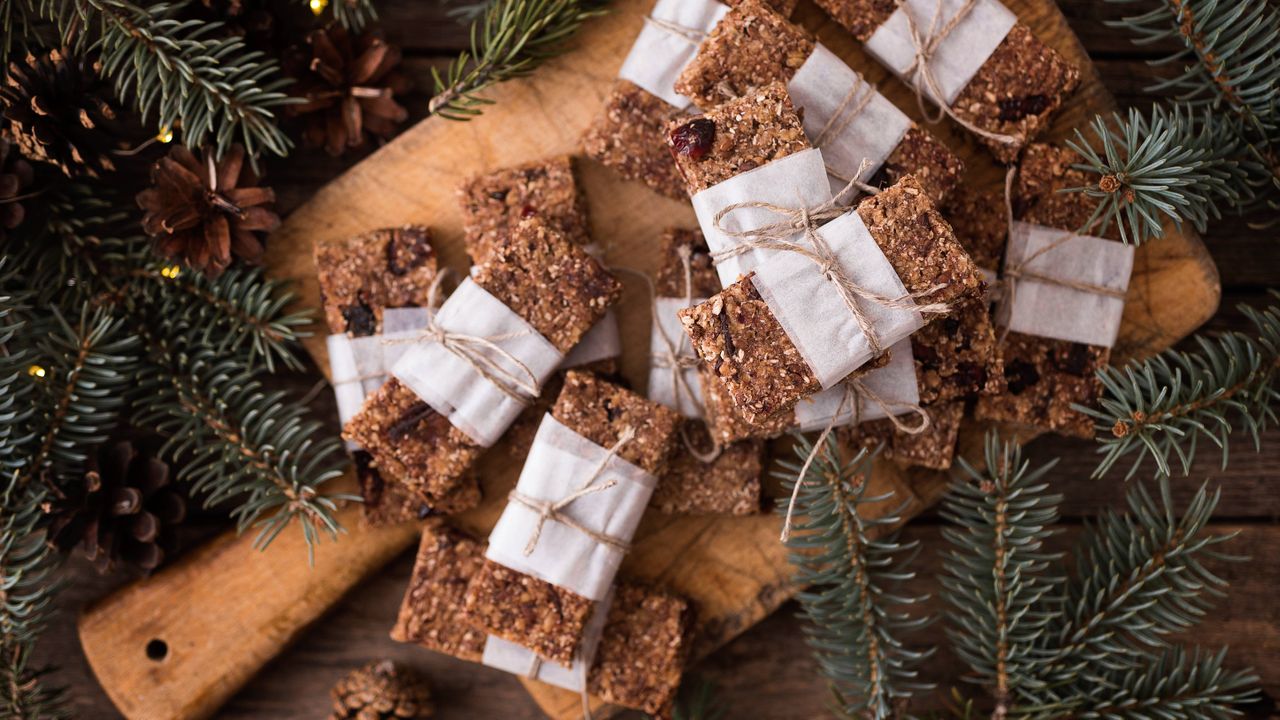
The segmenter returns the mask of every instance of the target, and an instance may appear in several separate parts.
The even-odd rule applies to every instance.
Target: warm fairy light
[[[328,0],[309,0],[309,5],[312,12],[316,15],[320,15],[326,8],[328,4]]]
[[[37,378],[41,378],[45,377],[46,373],[45,369],[38,365],[32,364],[28,369],[28,374],[33,377]]]
[[[162,126],[155,139],[161,143],[165,144],[169,143],[173,140],[174,136],[172,129],[167,126]]]
[[[178,265],[172,265],[166,267],[161,270],[161,274],[164,278],[171,279],[177,278],[181,272],[181,267]]]

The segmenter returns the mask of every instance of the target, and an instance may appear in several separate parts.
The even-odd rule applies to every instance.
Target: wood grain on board
[[[413,542],[413,527],[370,531],[350,508],[342,514],[348,531],[339,543],[320,546],[315,569],[307,569],[295,534],[289,533],[265,554],[252,550],[250,537],[226,536],[158,575],[130,586],[89,609],[80,623],[84,649],[106,691],[128,717],[205,717],[350,587]],[[486,94],[497,103],[469,124],[428,118],[319,191],[272,236],[266,262],[273,277],[292,279],[302,307],[320,307],[311,247],[318,241],[349,236],[372,228],[414,222],[432,226],[443,263],[462,270],[465,261],[454,188],[468,175],[557,153],[576,152],[581,132],[595,116],[652,0],[618,0],[609,15],[586,25],[570,53],[546,65],[534,76],[497,87]],[[776,518],[670,518],[651,516],[642,525],[623,573],[664,585],[695,600],[699,613],[698,652],[713,650],[765,617],[794,593]],[[1132,356],[1160,350],[1193,330],[1215,312],[1220,294],[1216,271],[1200,241],[1190,233],[1174,233],[1139,249],[1117,355]],[[655,270],[660,229],[671,224],[696,225],[689,205],[661,198],[639,185],[622,182],[601,166],[581,163],[595,239],[608,247],[608,262],[648,272]],[[1008,4],[1039,36],[1082,66],[1084,84],[1049,136],[1057,140],[1114,104],[1052,0],[1007,0]],[[796,17],[912,116],[918,116],[913,95],[891,78],[807,1]],[[487,502],[455,521],[480,537],[488,533],[519,470],[501,445],[480,462]],[[643,388],[649,332],[647,303],[633,284],[621,309],[624,376]],[[878,491],[894,489],[912,516],[937,500],[945,487],[944,474],[901,470],[881,462],[871,482]],[[970,164],[969,183],[997,187],[1004,172],[975,144],[945,126],[933,128]],[[578,697],[534,682],[528,685],[536,700],[554,718],[577,717]],[[305,342],[321,369],[327,366],[322,332]],[[167,642],[164,660],[148,659],[145,648],[154,638]],[[965,449],[976,447],[982,429],[970,426],[961,437]]]

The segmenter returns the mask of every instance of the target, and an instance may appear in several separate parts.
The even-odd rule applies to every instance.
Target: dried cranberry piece
[[[987,378],[987,369],[973,363],[964,362],[957,365],[957,375],[964,383],[966,387],[978,389],[982,388],[986,384]]]
[[[943,327],[946,333],[953,336],[960,328],[961,324],[957,318],[953,317],[947,317],[942,319]]]
[[[521,211],[521,217],[526,219],[534,216],[537,214],[537,210],[531,205],[526,204]]]
[[[1037,115],[1045,111],[1049,105],[1049,99],[1044,94],[1037,94],[1027,96],[1000,100],[998,104],[1000,122],[1015,122],[1031,115]]]
[[[386,267],[392,275],[401,276],[420,266],[431,258],[433,251],[428,241],[426,233],[416,229],[396,230],[387,245]],[[399,262],[402,256],[406,256],[404,265]]]
[[[375,334],[377,322],[375,314],[367,304],[361,303],[341,308],[341,313],[346,323],[347,331],[354,336],[367,336]]]
[[[1087,346],[1073,342],[1064,352],[1055,353],[1055,365],[1062,372],[1081,377],[1090,375],[1091,353]]]
[[[669,142],[676,153],[698,161],[705,156],[711,148],[715,137],[715,123],[707,118],[696,118],[672,130],[669,137]]]
[[[1040,379],[1038,371],[1033,364],[1020,360],[1014,360],[1006,364],[1005,375],[1009,392],[1014,395],[1019,395],[1029,387],[1038,383]]]

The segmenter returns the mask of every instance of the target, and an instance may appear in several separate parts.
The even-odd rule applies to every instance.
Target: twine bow
[[[478,374],[512,399],[521,404],[527,404],[539,396],[541,389],[537,375],[519,358],[498,343],[527,335],[528,331],[501,334],[494,336],[479,336],[445,329],[439,322],[439,312],[433,312],[428,315],[427,327],[415,337],[403,339],[383,339],[384,344],[394,344],[404,342],[435,342],[468,364]],[[439,306],[441,285],[448,272],[444,271],[437,275],[430,286],[428,296],[428,306],[434,308]]]
[[[831,199],[814,207],[788,207],[761,201],[749,201],[732,204],[720,210],[714,217],[714,226],[722,235],[742,241],[732,248],[715,253],[711,256],[718,263],[728,258],[740,256],[754,249],[794,253],[813,262],[824,278],[833,285],[857,323],[874,355],[881,355],[884,349],[874,325],[861,305],[863,301],[874,303],[884,308],[915,311],[920,313],[945,314],[950,308],[944,303],[918,304],[914,301],[946,287],[942,284],[895,298],[880,294],[859,285],[849,277],[826,241],[818,231],[820,223],[840,217],[850,209],[838,203],[841,197],[862,184],[854,180]],[[734,230],[724,226],[724,219],[735,211],[750,208],[761,209],[779,216],[781,220],[752,229]],[[808,245],[788,239],[801,232]]]
[[[897,430],[905,434],[916,435],[923,433],[931,426],[931,416],[920,404],[888,401],[868,387],[861,378],[845,380],[840,402],[817,440],[811,448],[797,476],[789,502],[780,538],[784,543],[789,539],[792,526],[795,506],[799,493],[809,469],[837,424],[846,404],[851,404],[854,414],[850,425],[856,426],[861,423],[861,399],[865,398],[880,407]],[[892,408],[906,409],[901,415],[915,414],[919,419],[919,423],[913,426],[906,423]]]
[[[620,450],[635,437],[634,428],[628,426],[620,434],[617,440],[597,466],[592,474],[575,490],[559,500],[552,501],[531,497],[520,492],[518,488],[511,491],[509,499],[534,511],[539,517],[523,553],[527,556],[531,555],[539,542],[546,522],[554,521],[585,534],[600,544],[611,547],[625,553],[631,548],[629,543],[590,528],[562,512],[567,507],[583,497],[610,489],[617,485],[617,479],[611,479],[599,485],[595,484]]]
[[[968,0],[946,23],[938,27],[946,0],[937,0],[927,34],[922,34],[908,5],[909,0],[896,0],[897,7],[904,13],[915,54],[914,62],[904,71],[903,76],[915,76],[913,86],[920,111],[927,122],[935,125],[945,116],[976,135],[1000,144],[1017,146],[1024,142],[1023,136],[998,133],[983,129],[959,117],[945,101],[937,80],[933,73],[931,63],[941,44],[977,6],[977,0]],[[936,114],[930,111],[925,102],[926,89],[939,110]]]

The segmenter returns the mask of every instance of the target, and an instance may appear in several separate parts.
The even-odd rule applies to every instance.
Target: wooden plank
[[[142,717],[153,708],[163,716],[205,716],[375,564],[386,560],[411,541],[411,528],[371,534],[346,514],[350,535],[339,546],[321,548],[320,568],[341,567],[345,572],[304,573],[297,548],[286,543],[262,556],[249,549],[247,539],[226,538],[155,577],[111,597],[88,613],[80,626],[87,653],[108,692],[130,716]],[[346,236],[375,227],[415,221],[433,226],[443,263],[462,268],[461,228],[452,190],[465,175],[554,153],[575,151],[581,130],[593,119],[649,5],[649,0],[619,0],[610,16],[591,22],[572,53],[549,64],[534,77],[495,88],[489,95],[498,102],[480,118],[466,125],[428,118],[324,188],[293,214],[269,243],[267,263],[273,275],[294,280],[303,306],[319,305],[311,249],[316,240]],[[773,611],[793,592],[775,518],[653,518],[644,523],[625,570],[633,576],[659,581],[695,600],[700,610],[699,647],[703,652],[722,644]],[[1212,314],[1218,299],[1217,276],[1199,240],[1188,234],[1172,234],[1140,251],[1119,354],[1140,354],[1175,341]],[[656,266],[655,242],[661,226],[694,223],[689,205],[658,198],[641,187],[621,182],[600,166],[584,162],[583,178],[592,212],[592,234],[609,246],[609,261],[649,272]],[[1110,110],[1112,102],[1062,18],[1048,0],[1018,0],[1008,4],[1043,37],[1085,67],[1085,84],[1052,133],[1058,138],[1094,112]],[[902,108],[914,111],[914,97],[860,54],[853,42],[808,4],[799,15],[833,49],[881,85]],[[517,470],[500,448],[480,462],[487,503],[456,521],[481,536],[493,523]],[[621,310],[625,375],[640,387],[645,376],[649,321],[644,300],[632,293]],[[913,500],[912,514],[934,502],[943,486],[940,473],[902,472],[887,465],[877,470],[872,484]],[[970,161],[970,183],[996,185],[1003,172],[970,141],[942,126],[938,130]],[[137,653],[159,628],[194,640],[172,662],[154,663]],[[577,714],[577,698],[536,685],[532,692],[555,718]],[[216,612],[228,587],[269,588],[259,600]],[[306,343],[320,367],[326,367],[322,333]],[[248,630],[263,638],[243,643],[220,642]],[[965,447],[973,447],[982,430],[971,426],[965,433]],[[219,639],[197,648],[192,623],[198,618],[199,636]],[[203,609],[202,614],[186,614],[175,606]]]

